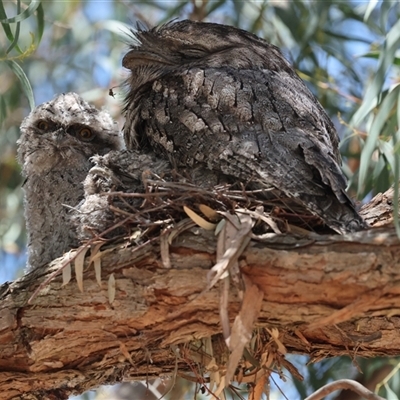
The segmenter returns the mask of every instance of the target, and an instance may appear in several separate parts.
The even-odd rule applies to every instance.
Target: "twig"
[[[342,379],[325,385],[319,389],[311,395],[304,400],[318,400],[322,399],[326,396],[334,391],[338,390],[342,390],[344,389],[353,391],[364,398],[368,400],[385,400],[385,399],[372,392],[356,381],[347,379]]]

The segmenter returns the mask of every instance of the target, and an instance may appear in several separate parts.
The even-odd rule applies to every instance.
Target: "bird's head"
[[[281,54],[278,48],[250,33],[230,26],[212,23],[196,22],[188,20],[173,22],[148,30],[139,30],[134,32],[134,42],[123,59],[123,66],[132,71],[129,83],[132,90],[136,90],[141,86],[154,80],[172,71],[183,70],[194,67],[205,68],[218,68],[226,66],[239,69],[256,68],[265,68],[271,70],[281,70],[287,66],[287,70],[291,72],[291,67]]]
[[[104,154],[113,149],[122,149],[123,141],[117,125],[106,111],[100,111],[86,102],[76,93],[66,93],[58,96],[51,101],[42,104],[35,108],[24,120],[21,125],[21,136],[18,142],[18,158],[26,173],[45,173],[51,170],[62,170],[66,168],[78,168],[87,163],[90,157],[96,154]]]

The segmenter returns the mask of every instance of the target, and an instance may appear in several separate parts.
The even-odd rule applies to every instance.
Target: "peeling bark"
[[[201,340],[221,333],[218,286],[206,292],[207,274],[216,261],[216,239],[214,235],[199,228],[184,233],[177,237],[170,247],[171,269],[162,268],[159,241],[138,247],[131,243],[114,244],[102,255],[102,279],[101,288],[96,282],[94,270],[86,259],[82,294],[74,280],[63,287],[61,275],[52,280],[28,305],[28,300],[40,284],[63,263],[61,258],[53,262],[47,270],[33,271],[12,283],[0,286],[0,399],[62,399],[104,384],[173,374],[177,365],[179,373],[186,374],[190,371],[190,359],[206,365],[212,360]],[[386,226],[344,236],[298,235],[277,235],[266,243],[252,241],[239,259],[240,271],[264,293],[264,299],[256,326],[261,333],[263,327],[279,329],[279,339],[291,353],[309,354],[314,362],[326,357],[343,355],[371,357],[400,355],[400,307],[400,242],[393,227]],[[388,192],[364,207],[363,216],[378,225],[389,217],[391,200]],[[239,288],[230,286],[229,317],[232,324],[240,309]],[[220,336],[213,336],[213,354],[220,366],[226,364],[226,348]],[[109,303],[107,281],[112,273],[116,278],[115,302]]]

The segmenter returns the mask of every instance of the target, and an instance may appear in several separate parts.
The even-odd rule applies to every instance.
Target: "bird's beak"
[[[58,144],[62,142],[65,137],[66,134],[63,128],[60,128],[54,132],[53,133],[52,135],[54,142]]]

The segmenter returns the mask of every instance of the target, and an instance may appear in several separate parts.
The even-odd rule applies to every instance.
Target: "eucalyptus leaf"
[[[18,78],[21,84],[21,86],[28,100],[31,110],[35,109],[35,104],[32,87],[25,73],[21,67],[15,61],[11,60],[6,60],[5,62]]]
[[[381,131],[398,98],[399,94],[400,87],[398,86],[384,98],[380,106],[378,113],[374,119],[369,131],[369,134],[362,152],[360,160],[360,165],[358,193],[361,194],[364,185],[367,178],[368,168],[372,154],[377,147],[379,136],[381,135]]]
[[[24,11],[13,17],[9,18],[0,17],[3,19],[0,19],[0,23],[4,23],[9,24],[19,22],[24,20],[30,17],[37,9],[41,4],[41,0],[32,0],[28,7]]]

